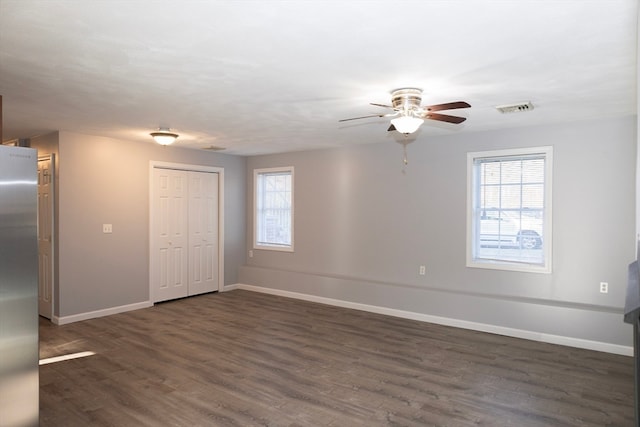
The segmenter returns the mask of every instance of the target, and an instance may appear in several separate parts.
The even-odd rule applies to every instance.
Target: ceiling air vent
[[[500,105],[495,107],[499,112],[503,113],[523,112],[533,110],[534,106],[530,101],[526,102],[512,104]]]
[[[201,148],[204,150],[217,151],[221,151],[226,149],[226,147],[222,147],[213,145],[209,145],[211,146]]]

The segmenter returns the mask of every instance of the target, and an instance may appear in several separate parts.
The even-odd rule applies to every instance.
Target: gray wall
[[[402,145],[390,142],[339,149],[250,157],[247,162],[247,248],[252,246],[252,171],[256,168],[293,165],[295,169],[295,253],[256,250],[240,270],[239,283],[485,324],[626,346],[631,345],[632,334],[622,321],[627,265],[635,256],[635,198],[636,116],[622,119],[434,137],[420,137],[408,146],[409,166],[402,173]],[[539,274],[466,268],[466,152],[543,145],[553,145],[553,274]],[[609,281],[609,294],[598,293],[600,281]],[[418,265],[426,265],[426,276],[418,276]]]
[[[58,306],[54,315],[64,317],[149,301],[149,164],[150,160],[223,167],[225,172],[225,284],[235,283],[237,268],[244,261],[245,247],[245,220],[246,162],[245,158],[217,153],[171,147],[161,147],[151,142],[146,144],[64,132],[59,132],[58,214],[59,232],[57,291]],[[102,223],[113,223],[113,234],[102,234]]]

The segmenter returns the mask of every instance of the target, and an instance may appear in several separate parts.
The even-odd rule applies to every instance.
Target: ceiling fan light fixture
[[[424,121],[423,119],[415,117],[409,116],[402,116],[391,120],[391,124],[393,125],[398,132],[405,134],[409,134],[413,133],[418,130],[418,129]]]
[[[150,134],[157,143],[164,146],[172,144],[177,139],[179,135],[176,133],[171,132],[167,129],[161,129],[157,131]]]

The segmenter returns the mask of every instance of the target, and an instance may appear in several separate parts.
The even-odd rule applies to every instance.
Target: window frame
[[[496,150],[467,153],[467,245],[466,267],[489,269],[548,274],[552,273],[552,191],[553,147],[548,146]],[[529,263],[503,259],[490,259],[477,257],[475,253],[477,248],[475,240],[477,221],[474,216],[478,196],[476,191],[479,187],[475,161],[485,159],[507,159],[511,157],[523,157],[535,155],[543,155],[545,160],[544,171],[544,194],[543,215],[542,246],[543,264]]]
[[[253,190],[253,249],[258,250],[268,250],[286,252],[294,252],[294,179],[294,166],[287,166],[285,167],[278,167],[254,169]],[[258,180],[261,175],[282,174],[287,172],[291,177],[291,191],[290,222],[290,232],[291,240],[290,245],[259,243],[258,238]]]

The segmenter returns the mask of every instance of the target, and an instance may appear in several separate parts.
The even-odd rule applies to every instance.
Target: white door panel
[[[213,272],[217,270],[217,250],[211,250],[218,247],[217,237],[218,221],[218,177],[217,173],[195,172],[189,172],[189,246],[191,251],[189,258],[190,271],[189,284],[189,296],[218,290],[217,275]]]
[[[47,156],[38,160],[38,250],[39,266],[38,289],[38,311],[41,316],[51,319],[53,312],[53,198],[53,188],[54,184],[53,177],[53,156]]]
[[[155,236],[155,242],[151,262],[151,278],[155,292],[152,296],[153,301],[156,302],[188,296],[188,238],[187,227],[188,191],[187,172],[156,168],[154,172],[154,206],[155,220],[151,230]]]

